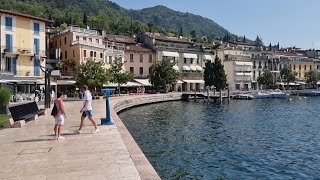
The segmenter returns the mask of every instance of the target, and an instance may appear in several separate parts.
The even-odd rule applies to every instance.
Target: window
[[[259,78],[261,75],[261,71],[259,71]]]
[[[40,24],[38,23],[34,23],[34,33],[35,35],[39,35],[40,33]]]
[[[85,37],[83,37],[83,41],[87,41],[87,38]]]
[[[35,47],[34,52],[34,53],[38,55],[40,54],[40,40],[35,38],[34,41],[34,49]]]
[[[113,61],[112,56],[109,56],[109,64],[112,64]]]
[[[149,67],[149,75],[153,74],[152,73],[152,67]]]
[[[301,70],[301,65],[299,65],[299,70]]]
[[[296,70],[296,67],[294,63],[294,67],[293,70]]]
[[[133,75],[134,73],[134,67],[130,67],[130,71]]]
[[[307,66],[306,64],[304,69],[305,69],[306,72],[307,68]]]
[[[12,30],[12,18],[10,17],[5,17],[5,24],[6,30]]]
[[[187,59],[185,57],[184,59],[184,64],[188,63],[187,62]]]
[[[99,39],[96,39],[96,43],[99,44]]]
[[[143,75],[143,67],[139,67],[139,74],[142,75]]]
[[[89,42],[92,42],[92,38],[89,38]]]
[[[261,65],[261,61],[259,61],[259,67],[257,68],[261,68],[262,66]]]
[[[5,61],[6,59],[5,64],[6,62],[5,67],[5,71],[11,72],[12,70],[12,63],[11,58],[7,57],[6,56]]]
[[[253,79],[255,79],[256,72],[254,70],[253,73]]]
[[[94,53],[94,57],[98,57],[95,55],[97,55],[95,51]]]
[[[65,51],[65,59],[67,59],[67,51]]]
[[[140,54],[140,62],[143,62],[143,54]]]
[[[301,73],[299,73],[299,79],[301,79]]]
[[[76,36],[76,40],[79,41],[79,36]]]
[[[103,58],[103,53],[100,53],[100,58]]]
[[[86,50],[83,50],[83,56],[86,57]]]
[[[67,39],[68,38],[64,37],[64,42],[65,46],[67,43]]]
[[[197,58],[197,64],[199,64],[199,58]]]
[[[193,64],[193,60],[195,59],[190,59],[191,63],[192,64]]]
[[[265,66],[266,69],[267,67],[267,63],[266,61],[264,66]],[[280,64],[280,68],[281,70],[281,66]]]
[[[90,51],[90,57],[93,57],[93,51]]]
[[[312,65],[310,65],[310,70],[312,70]]]
[[[6,34],[6,49],[5,47],[6,51],[11,52],[12,52],[12,51],[13,47],[12,49],[13,43],[12,45],[13,40],[12,39],[12,35],[8,34]]]
[[[153,61],[152,54],[149,54],[149,63],[152,63]]]
[[[135,55],[131,54],[130,55],[130,62],[134,62],[133,56]]]

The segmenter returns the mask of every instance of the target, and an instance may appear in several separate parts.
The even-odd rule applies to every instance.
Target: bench
[[[9,107],[9,109],[11,113],[12,117],[14,121],[27,120],[33,120],[37,118],[37,116],[39,116],[44,115],[46,110],[44,109],[39,109],[36,103],[37,102],[31,102],[29,103],[22,104],[15,106]]]

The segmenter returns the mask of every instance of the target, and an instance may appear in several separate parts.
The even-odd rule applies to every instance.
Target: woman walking
[[[55,122],[54,131],[55,135],[55,139],[58,140],[62,140],[66,139],[62,136],[61,135],[62,126],[64,125],[65,118],[66,118],[64,102],[63,101],[63,97],[62,93],[58,92],[57,94],[57,98],[54,102],[54,106],[56,106],[57,110],[57,112],[55,116],[54,115]]]

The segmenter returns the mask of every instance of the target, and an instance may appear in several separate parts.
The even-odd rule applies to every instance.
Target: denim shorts
[[[82,116],[82,117],[86,117],[90,118],[94,115],[92,115],[92,110],[85,110],[87,111],[83,111]]]

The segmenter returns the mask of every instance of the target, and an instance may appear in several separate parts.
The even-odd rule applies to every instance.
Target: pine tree
[[[181,25],[180,30],[179,36],[183,37],[183,27]]]
[[[88,24],[88,18],[86,12],[84,12],[83,17],[83,23],[86,27]]]
[[[213,71],[214,66],[213,68],[214,64],[210,61],[208,61],[205,63],[204,74],[203,76],[204,78],[206,88],[208,85],[209,87],[214,85],[214,69]]]
[[[280,49],[279,41],[277,45],[277,50],[281,50]]]
[[[272,51],[272,46],[270,41],[269,47],[269,51]]]
[[[246,36],[244,35],[243,39],[243,43],[244,43],[248,42],[246,40]]]
[[[262,47],[263,45],[262,39],[258,36],[257,35],[255,42],[255,46],[258,47]]]
[[[227,80],[225,72],[224,67],[221,60],[220,59],[216,53],[215,61],[213,66],[214,76],[214,86],[215,86],[217,91],[219,91],[223,90],[226,86]]]

